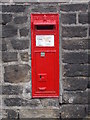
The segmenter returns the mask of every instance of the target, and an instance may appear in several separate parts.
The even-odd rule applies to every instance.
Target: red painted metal
[[[46,14],[46,13],[41,14],[37,13],[39,14],[31,14],[31,55],[32,63],[31,61],[32,78],[32,97],[35,98],[53,97],[58,97],[59,95],[59,14]],[[46,42],[44,46],[42,45],[37,45],[39,44],[35,42],[38,40],[38,39],[42,41],[42,40]],[[51,42],[52,42],[53,41],[52,45],[51,44],[51,43],[48,45],[47,40],[50,36]],[[54,42],[53,40],[53,36],[54,38]],[[49,43],[50,41],[48,39],[48,41]],[[44,42],[43,43],[44,45]]]

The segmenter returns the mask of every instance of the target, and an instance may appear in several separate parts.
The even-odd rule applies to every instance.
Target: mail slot
[[[31,56],[32,60],[31,65],[32,85],[32,97],[35,98],[53,97],[58,97],[59,95],[59,14],[41,14],[37,13],[39,14],[31,14]]]

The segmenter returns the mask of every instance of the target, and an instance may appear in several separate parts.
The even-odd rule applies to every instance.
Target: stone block
[[[14,22],[17,24],[22,24],[27,22],[28,17],[26,16],[19,16],[14,18]]]
[[[88,81],[88,77],[67,77],[63,78],[63,89],[68,91],[72,91],[81,90],[81,91],[87,89]]]
[[[44,108],[52,108],[50,109],[58,108],[59,110],[59,99],[51,99],[45,98],[47,99],[41,99],[41,103]]]
[[[88,53],[86,52],[71,52],[67,51],[69,52],[63,52],[62,55],[62,59],[63,63],[70,63],[79,64],[80,62],[80,64],[84,63],[88,63]]]
[[[82,105],[62,105],[61,110],[61,118],[64,119],[71,119],[72,120],[73,118],[76,119],[83,119],[85,116],[86,118],[88,106]]]
[[[2,39],[2,51],[7,51],[7,45],[4,39]]]
[[[26,27],[21,29],[20,30],[20,35],[21,37],[24,36],[22,37],[28,36],[29,31]]]
[[[89,66],[86,64],[66,64],[68,65],[64,65],[63,71],[63,75],[69,77],[81,77],[79,76],[88,77],[89,76],[88,69]]]
[[[5,95],[17,95],[22,94],[23,90],[21,86],[16,86],[18,85],[14,86],[16,85],[6,85],[2,86],[2,94]]]
[[[80,13],[79,16],[79,23],[84,24],[88,24],[88,13]]]
[[[36,107],[40,108],[41,107],[39,99],[30,99],[16,98],[5,98],[4,100],[4,104],[7,106],[27,106],[31,108],[38,108]]]
[[[24,12],[26,8],[26,6],[22,5],[2,5],[2,12],[16,12],[17,13]]]
[[[81,26],[63,26],[62,29],[62,37],[71,37],[69,38],[76,37],[82,37],[80,38],[84,37],[87,37],[87,27]]]
[[[85,12],[88,10],[88,4],[83,4],[85,3],[81,4],[62,4],[60,7],[60,11],[68,12],[72,11],[71,12],[79,11],[82,12],[80,11]]]
[[[12,14],[2,14],[2,24],[5,25],[12,20]]]
[[[7,62],[18,61],[17,54],[16,52],[2,52],[2,60],[3,62]]]
[[[66,50],[75,50],[84,49],[82,50],[88,49],[88,39],[79,39],[81,40],[77,39],[73,39],[69,40],[71,39],[64,40],[63,38],[62,43],[62,48]]]
[[[62,14],[61,15],[61,23],[64,24],[76,24],[76,14],[74,13],[70,13],[68,14],[64,13]]]
[[[60,113],[59,109],[21,109],[20,112],[20,118],[24,118],[23,119],[27,118],[28,120],[28,118],[40,120],[41,117],[41,120],[46,118],[52,120],[53,119],[57,120],[60,116]],[[55,119],[55,118],[56,118],[57,119]]]
[[[13,37],[17,35],[17,28],[15,26],[11,25],[3,25],[2,28],[2,37],[5,38],[9,37]]]
[[[29,57],[28,52],[24,52],[26,53],[20,53],[21,59],[23,61],[29,62],[27,61],[29,61]]]
[[[29,72],[30,68],[28,65],[24,64],[25,65],[13,65],[7,66],[3,69],[5,69],[4,80],[5,82],[14,83],[27,82],[30,80],[30,76]]]
[[[74,92],[70,91],[64,91],[63,96],[63,103],[70,104],[88,104],[88,90],[84,91],[72,91]]]
[[[34,12],[57,12],[58,6],[57,8],[57,4],[52,5],[46,4],[47,5],[41,4],[43,5],[34,5],[31,11]]]
[[[20,40],[16,39],[17,40],[13,39],[12,38],[11,43],[12,45],[15,50],[22,50],[30,48],[29,47],[29,40],[28,39],[24,40]]]
[[[90,78],[88,78],[88,87],[90,90]]]
[[[3,117],[2,120],[6,120],[17,119],[18,117],[18,113],[16,109],[3,109],[2,112],[3,116],[2,114]]]

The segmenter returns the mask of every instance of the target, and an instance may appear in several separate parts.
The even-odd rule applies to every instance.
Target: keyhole
[[[42,77],[40,74],[40,79],[41,81],[41,77]]]

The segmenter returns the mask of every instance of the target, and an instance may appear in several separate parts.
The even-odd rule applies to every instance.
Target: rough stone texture
[[[75,92],[77,91],[72,92],[68,91],[70,92],[67,91],[63,93],[63,103],[65,103],[69,104],[67,103],[72,104],[88,104],[88,90],[87,90],[83,92]]]
[[[5,109],[7,110],[3,109],[3,113],[2,111],[3,115],[4,118],[1,120],[10,119],[17,119],[18,118],[18,114],[17,110],[9,109]]]
[[[78,77],[80,78],[76,77],[65,77],[67,78],[63,78],[63,86],[64,90],[71,91],[81,90],[81,91],[86,89],[88,84],[88,78],[86,77]]]
[[[40,102],[38,99],[34,99],[30,100],[32,99],[28,99],[16,98],[5,98],[4,101],[5,105],[8,106],[27,106],[33,108],[39,107],[37,108],[41,107]]]
[[[30,76],[29,72],[30,68],[28,65],[9,65],[11,66],[7,66],[3,69],[5,69],[5,72],[4,77],[5,75],[4,80],[6,82],[15,83],[24,82],[28,82],[30,80]]]
[[[88,80],[88,87],[90,90],[90,77]]]
[[[88,96],[90,91],[89,89],[90,87],[88,77],[90,76],[89,72],[90,67],[89,62],[89,53],[87,57],[87,51],[90,46],[89,44],[88,33],[88,24],[87,17],[88,7],[89,7],[87,3],[75,4],[69,3],[71,4],[55,3],[35,3],[37,4],[31,3],[17,3],[17,5],[10,3],[10,5],[8,5],[4,3],[5,5],[2,6],[3,10],[2,11],[3,16],[3,20],[0,20],[0,21],[3,25],[3,37],[2,41],[3,53],[3,69],[4,79],[2,76],[1,79],[3,86],[2,85],[3,100],[2,100],[4,107],[3,114],[3,118],[9,119],[38,118],[42,117],[43,118],[56,118],[63,118],[72,118],[81,118],[86,117],[86,116],[88,112],[87,107],[89,103],[90,99]],[[60,94],[59,99],[53,98],[54,99],[49,98],[43,99],[32,99],[31,96],[32,89],[31,86],[31,67],[30,69],[31,63],[31,51],[28,49],[31,49],[31,45],[30,47],[31,42],[30,21],[30,13],[33,12],[41,12],[39,13],[46,12],[58,12],[60,15],[60,33],[61,33],[60,37],[61,41],[60,44],[62,48],[60,53],[62,53],[60,66],[62,66],[62,72],[59,76],[63,79],[60,82]]]
[[[62,48],[68,50],[74,50],[85,49],[83,50],[88,49],[88,39],[79,39],[81,40],[77,39],[75,39],[69,40],[71,39],[67,40],[69,39],[65,40],[63,38],[62,43]]]
[[[2,7],[2,11],[5,12],[14,12],[19,13],[20,12],[24,12],[26,7],[23,5],[3,5]]]
[[[47,99],[41,99],[41,103],[44,108],[52,108],[50,109],[55,108],[59,108],[59,99],[49,99],[45,98]]]
[[[66,27],[68,26],[63,26],[62,29],[62,37],[72,37],[70,38],[75,37],[86,37],[87,35],[87,27],[79,26],[72,26]]]
[[[84,118],[85,117],[87,113],[87,108],[88,110],[87,106],[83,105],[63,105],[61,108],[61,117],[64,118],[73,118],[71,119],[76,118],[78,119],[79,118]]]
[[[21,86],[19,86],[15,85],[17,86],[12,85],[14,86],[10,85],[5,85],[7,86],[2,86],[2,94],[5,95],[17,95],[22,94],[23,90]]]
[[[88,56],[87,52],[63,52],[62,59],[63,63],[72,63],[76,64],[79,63],[77,64],[82,63],[80,64],[84,63],[88,63]]]
[[[12,14],[2,14],[2,24],[5,25],[12,20]]]
[[[5,41],[6,40],[2,39],[2,51],[6,51],[7,50],[7,46]]]
[[[28,19],[27,16],[19,16],[14,18],[14,22],[17,24],[22,24],[28,21],[26,20]]]
[[[25,39],[27,40],[23,40],[15,39],[17,40],[13,39],[15,40],[11,40],[11,43],[14,49],[18,50],[22,50],[30,48],[29,47],[29,40]]]
[[[24,52],[26,53],[20,53],[21,59],[23,61],[29,62],[27,61],[29,61],[29,57],[28,52]]]
[[[83,76],[86,77],[84,76],[88,77],[89,73],[88,75],[88,67],[90,66],[83,64],[68,64],[64,66],[64,70],[63,75],[69,77],[75,77],[80,76],[78,77]]]
[[[20,30],[20,36],[27,36],[29,32],[29,31],[26,27],[21,29]]]
[[[9,25],[5,25],[7,26],[2,26],[2,36],[3,38],[16,36],[17,34],[17,28],[15,26]]]
[[[86,12],[88,8],[88,4],[69,4],[63,5],[63,3],[60,7],[60,10],[63,11],[68,12],[73,11],[71,12],[80,11]]]
[[[7,62],[18,61],[17,54],[16,52],[2,52],[2,60],[3,62]]]
[[[71,13],[69,14],[61,14],[61,18],[62,24],[76,24],[76,14],[75,13]]]
[[[42,4],[40,7],[40,5],[36,5],[33,9],[32,7],[32,12],[57,12],[58,7],[57,4],[52,5],[46,4],[47,5]]]
[[[33,109],[35,110],[31,109],[24,109],[22,110],[21,108],[20,113],[20,118],[38,118],[36,119],[40,118],[38,119],[43,118],[48,118],[46,119],[53,118],[59,118],[60,116],[59,110],[57,109]]]
[[[79,23],[83,24],[87,24],[88,22],[88,14],[86,13],[80,13],[79,16]]]

